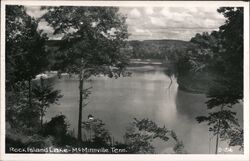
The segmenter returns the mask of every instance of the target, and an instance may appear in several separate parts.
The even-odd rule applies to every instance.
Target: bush
[[[56,141],[58,144],[62,144],[63,139],[67,136],[67,132],[68,126],[69,126],[65,120],[66,117],[63,115],[59,115],[54,117],[49,122],[44,124],[43,131],[43,136],[50,136],[48,135],[55,137]]]

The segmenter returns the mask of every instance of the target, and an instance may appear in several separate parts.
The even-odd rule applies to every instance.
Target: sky
[[[129,38],[131,40],[139,40],[162,39],[171,39],[189,41],[196,33],[209,32],[216,30],[225,22],[224,16],[217,12],[217,8],[213,7],[120,7],[119,12],[127,16],[128,31],[130,35]],[[40,6],[28,6],[27,9],[27,13],[32,16],[36,18],[40,17],[47,11],[40,11]],[[50,36],[52,36],[53,29],[50,27],[46,21],[41,21],[39,25],[39,29],[43,29]],[[54,36],[54,39],[59,39],[61,36]]]

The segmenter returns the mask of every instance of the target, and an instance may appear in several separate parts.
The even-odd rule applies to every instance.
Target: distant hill
[[[162,46],[166,46],[179,45],[184,45],[186,46],[191,44],[190,42],[186,41],[178,40],[166,39],[163,39],[159,40],[145,40],[141,41],[137,40],[133,40],[129,41],[131,44],[136,43],[146,44],[148,45],[150,44],[154,44]]]
[[[131,41],[128,41],[128,45],[130,49],[131,51],[132,49],[133,58],[157,58],[162,59],[160,58],[165,58],[166,54],[167,55],[176,53],[187,52],[185,51],[192,48],[196,46],[193,43],[185,41],[177,40],[146,40],[142,41],[135,40]]]
[[[192,43],[187,41],[177,40],[170,40],[166,39],[164,40],[142,40],[144,41],[135,40],[127,41],[127,45],[125,49],[126,52],[130,52],[132,54],[132,58],[157,59],[161,59],[166,57],[164,56],[177,55],[184,54],[187,50],[195,47],[196,46]],[[64,42],[61,40],[47,40],[46,45],[48,49],[53,51],[57,50],[60,46],[64,46],[63,44],[68,42]]]

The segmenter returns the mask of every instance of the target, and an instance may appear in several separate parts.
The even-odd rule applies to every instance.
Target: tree
[[[226,20],[225,24],[220,27],[221,34],[223,39],[222,44],[223,50],[219,51],[215,60],[215,64],[213,64],[213,72],[215,72],[217,77],[216,82],[222,85],[226,86],[228,91],[225,91],[226,93],[231,95],[231,101],[226,102],[229,103],[234,104],[243,99],[243,7],[224,7],[217,10],[225,16]],[[216,95],[211,94],[211,96],[208,92],[209,97],[212,100]],[[213,91],[210,92],[213,93]]]
[[[26,81],[28,82],[28,105],[30,109],[35,108],[32,105],[32,91],[31,93],[32,87],[32,79],[38,74],[44,71],[48,65],[47,54],[45,51],[44,44],[47,38],[42,32],[37,30],[38,25],[38,21],[26,14],[26,10],[24,6],[8,5],[10,6],[6,6],[6,88],[7,92],[13,92],[14,87],[17,82]],[[10,99],[6,102],[11,101]]]
[[[222,105],[220,111],[216,112],[209,113],[208,116],[201,116],[196,118],[199,123],[204,122],[208,122],[209,130],[209,131],[213,133],[214,136],[216,136],[216,143],[215,154],[219,153],[218,152],[219,137],[220,138],[224,139],[226,138],[230,135],[229,134],[228,132],[236,126],[239,126],[238,121],[235,117],[236,113],[231,111],[232,110],[224,110],[223,107]],[[232,145],[234,144],[229,144]]]
[[[242,128],[236,128],[238,127],[230,129],[229,133],[228,131],[228,136],[224,138],[226,139],[229,139],[229,146],[240,146],[240,150],[243,150],[244,148],[244,142],[243,135],[244,133]]]
[[[214,72],[215,78],[207,93],[208,101],[206,102],[208,109],[212,109],[221,108],[215,112],[207,114],[209,116],[203,116],[197,117],[197,122],[207,122],[210,127],[209,131],[212,131],[215,136],[216,134],[216,149],[215,153],[217,154],[218,150],[218,146],[219,138],[224,139],[230,139],[230,145],[239,145],[239,143],[242,143],[241,147],[243,147],[243,142],[239,141],[235,143],[236,138],[233,134],[232,129],[238,129],[238,121],[235,117],[236,113],[232,112],[231,109],[233,105],[240,102],[243,98],[243,8],[239,7],[224,7],[217,10],[224,15],[226,19],[225,24],[221,26],[219,31],[221,39],[220,42],[220,51],[217,47],[217,49],[210,48],[214,53],[212,60],[210,64],[210,70]],[[224,109],[228,107],[228,110]]]
[[[90,136],[89,137],[89,142],[90,142],[94,145],[98,147],[104,147],[110,144],[111,142],[111,137],[109,132],[105,127],[105,125],[102,120],[98,119],[95,119],[91,120],[82,122],[83,128],[88,132]]]
[[[19,82],[12,86],[12,91],[7,91],[6,89],[6,120],[9,124],[10,122],[11,127],[16,128],[27,126],[27,125],[31,127],[36,127],[38,123],[39,117],[38,109],[36,108],[29,108],[29,104],[28,95],[29,94],[28,89],[28,83],[26,82]]]
[[[55,140],[59,146],[63,144],[64,143],[66,138],[67,138],[68,129],[69,125],[66,120],[66,117],[63,115],[58,115],[54,117],[49,121],[50,122],[44,124],[43,135],[44,136],[52,136],[56,139]]]
[[[115,78],[125,74],[125,66],[129,63],[128,56],[120,51],[125,44],[124,40],[128,38],[127,27],[125,23],[126,18],[118,12],[120,9],[113,7],[80,7],[62,6],[60,7],[48,7],[48,13],[42,17],[55,29],[53,34],[63,34],[62,43],[57,58],[57,62],[54,67],[54,69],[60,70],[65,72],[77,74],[79,77],[79,105],[78,140],[82,140],[82,134],[81,130],[82,120],[82,109],[87,104],[83,104],[83,100],[87,98],[90,93],[89,89],[84,89],[84,82],[93,75],[103,74]]]
[[[182,143],[177,137],[177,136],[174,131],[166,129],[164,125],[164,127],[160,127],[154,122],[148,119],[143,119],[139,120],[135,118],[134,117],[134,122],[131,123],[131,124],[126,131],[125,136],[125,142],[128,146],[128,150],[133,153],[145,154],[146,153],[155,153],[153,145],[151,144],[154,139],[159,138],[164,141],[167,142],[171,138],[175,141],[175,145],[173,148],[174,152],[179,153],[186,153],[186,152]]]
[[[32,94],[34,95],[34,101],[39,108],[40,114],[40,123],[41,129],[43,126],[43,118],[45,115],[47,109],[50,105],[51,104],[57,103],[60,97],[61,99],[62,95],[60,95],[60,91],[58,90],[54,90],[52,85],[49,81],[45,82],[45,81],[41,76],[40,81],[40,85],[36,84],[34,86],[32,90]]]

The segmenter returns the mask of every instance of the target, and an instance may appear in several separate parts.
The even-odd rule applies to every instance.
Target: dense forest
[[[193,43],[179,40],[149,40],[139,41],[134,40],[128,42],[129,49],[131,49],[132,53],[132,58],[147,59],[165,59],[166,57],[170,57],[176,55],[176,53],[183,53],[189,49],[196,46]]]
[[[138,59],[161,59],[165,64],[167,74],[176,76],[180,89],[200,93],[205,93],[208,99],[206,103],[207,107],[211,112],[206,116],[197,116],[197,123],[207,122],[210,131],[216,138],[216,155],[218,151],[219,140],[228,140],[230,146],[240,146],[243,150],[243,128],[239,124],[232,109],[235,104],[243,101],[243,8],[219,8],[218,12],[224,15],[226,19],[225,24],[220,27],[218,31],[207,33],[197,34],[188,42],[176,40],[161,40],[127,41],[129,35],[127,30],[126,19],[123,15],[119,14],[119,8],[111,7],[40,7],[49,11],[42,18],[34,19],[27,14],[24,6],[6,6],[6,152],[11,152],[10,147],[34,147],[38,148],[55,147],[109,148],[113,147],[123,149],[120,153],[154,153],[154,148],[151,141],[158,138],[166,142],[170,141],[174,142],[173,153],[188,153],[181,141],[173,131],[165,127],[160,127],[152,121],[147,119],[134,119],[124,135],[124,142],[113,142],[109,131],[105,127],[105,123],[98,119],[94,120],[92,129],[89,128],[90,123],[82,121],[82,114],[87,103],[88,98],[91,93],[91,88],[85,88],[84,84],[90,77],[101,74],[111,78],[116,78],[130,75],[126,70],[131,58]],[[78,76],[79,84],[79,108],[77,137],[75,138],[68,129],[68,123],[64,115],[55,116],[48,122],[44,122],[44,117],[50,105],[58,103],[63,97],[60,91],[53,88],[53,81],[36,76],[49,70],[58,71],[59,75],[63,72]],[[37,29],[40,19],[45,19],[54,30],[54,34],[60,34],[64,35],[59,43],[55,41],[48,41],[49,37],[43,32]],[[87,141],[82,141],[82,129],[93,131],[93,138]],[[76,32],[71,32],[73,28]],[[32,153],[37,151],[28,151]]]

